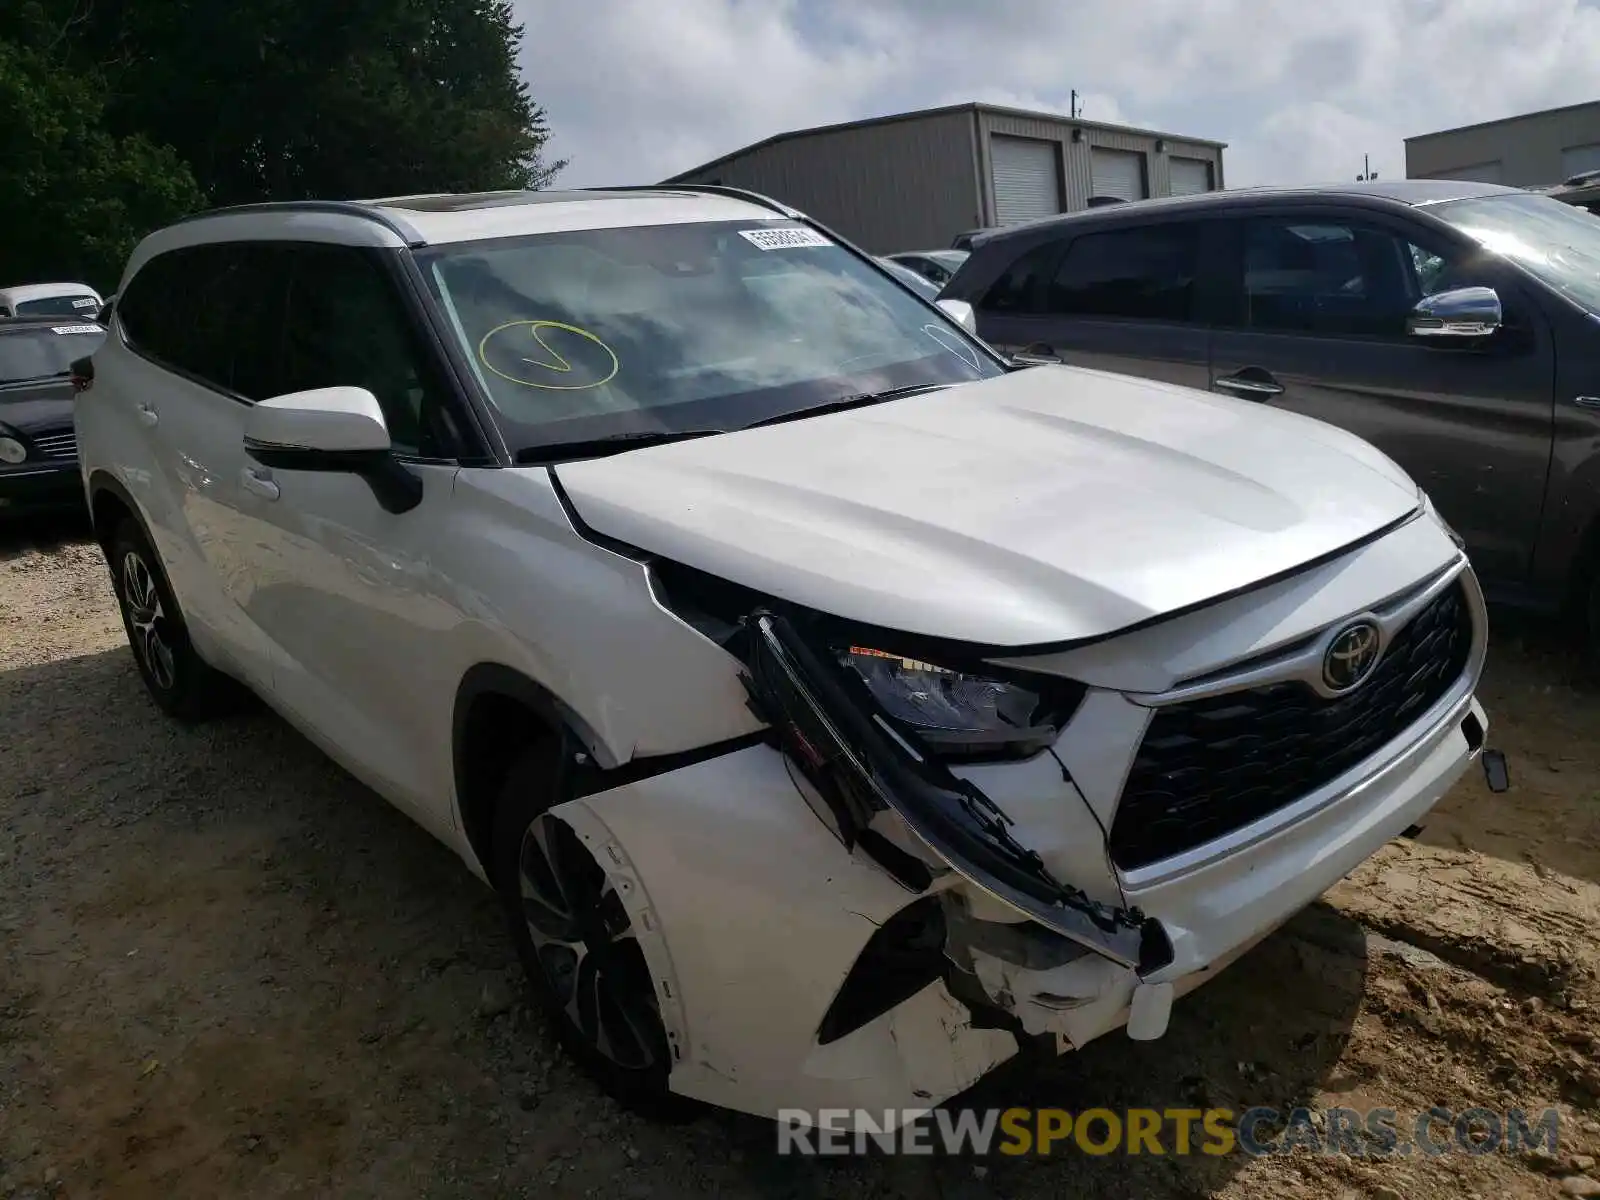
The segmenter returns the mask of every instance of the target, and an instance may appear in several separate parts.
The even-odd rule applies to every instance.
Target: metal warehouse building
[[[1223,186],[1222,143],[1090,122],[1062,116],[972,103],[779,134],[664,181],[735,186],[760,192],[800,209],[873,253],[946,247],[957,234],[978,227],[1013,224],[1086,207],[1090,196],[1113,196],[1128,200],[1219,189]]]
[[[1600,100],[1412,137],[1405,140],[1407,177],[1454,179],[1528,187],[1552,185],[1588,171],[1600,169]]]

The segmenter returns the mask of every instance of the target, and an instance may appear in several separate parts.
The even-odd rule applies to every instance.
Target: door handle
[[[241,483],[245,490],[270,501],[276,501],[282,495],[279,486],[266,472],[247,466],[241,470]]]
[[[1247,398],[1260,399],[1283,394],[1284,388],[1265,372],[1260,372],[1260,378],[1250,378],[1239,375],[1217,377],[1213,385]]]
[[[159,415],[155,409],[148,404],[142,402],[137,405],[138,420],[147,427],[155,427],[159,422]]]

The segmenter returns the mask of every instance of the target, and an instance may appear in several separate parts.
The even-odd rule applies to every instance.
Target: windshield
[[[756,220],[570,231],[499,242],[449,246],[417,255],[435,297],[518,450],[642,432],[724,431],[879,391],[970,381],[1002,374],[1003,367],[944,316],[855,255],[807,227]]]
[[[87,295],[71,295],[19,301],[16,306],[16,315],[55,316],[72,316],[92,318],[97,314],[100,304],[94,297]]]
[[[1467,234],[1488,250],[1513,261],[1591,313],[1600,314],[1600,222],[1593,214],[1544,196],[1526,195],[1494,195],[1430,205],[1429,211]]]
[[[949,270],[953,273],[961,267],[969,256],[969,252],[961,250],[941,250],[928,252],[925,256]]]
[[[104,340],[105,331],[97,325],[41,325],[24,331],[0,332],[0,386],[41,379],[70,376],[70,364],[76,359],[93,354]]]

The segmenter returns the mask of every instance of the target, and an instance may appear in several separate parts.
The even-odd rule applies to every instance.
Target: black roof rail
[[[750,190],[720,185],[692,183],[674,183],[647,185],[622,185],[582,189],[594,192],[695,192],[741,199],[778,212],[785,216],[791,216],[796,211],[769,197]]]
[[[369,205],[351,201],[312,200],[260,202],[221,207],[192,214],[180,219],[176,224],[190,223],[219,216],[280,213],[309,212],[358,217],[382,225],[412,247],[425,245],[426,241],[416,229],[396,220],[378,209]]]

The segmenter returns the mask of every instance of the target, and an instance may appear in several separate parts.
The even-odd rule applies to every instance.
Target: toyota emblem
[[[1343,628],[1334,636],[1323,656],[1322,674],[1325,685],[1333,692],[1344,692],[1354,688],[1364,681],[1376,665],[1380,650],[1380,631],[1374,622],[1363,620]]]

